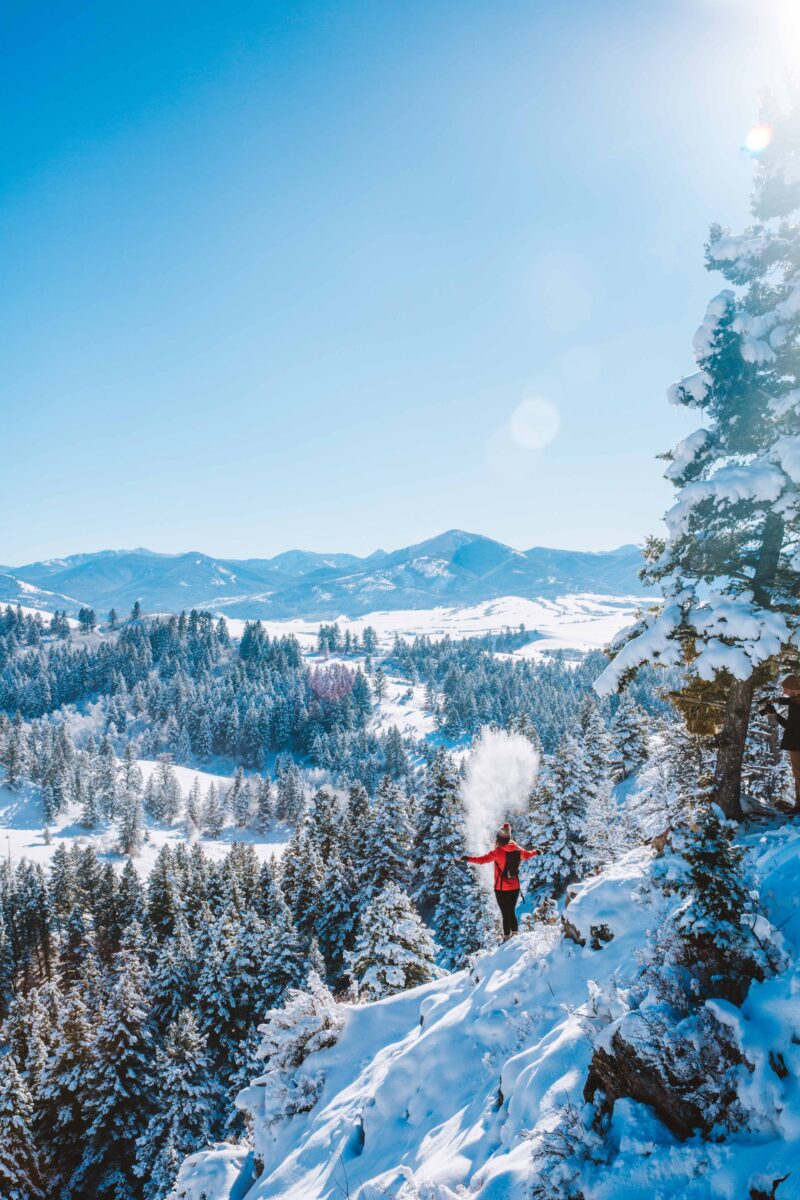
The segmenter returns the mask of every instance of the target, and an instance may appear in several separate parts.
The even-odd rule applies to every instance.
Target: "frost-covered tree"
[[[449,970],[459,969],[464,965],[468,956],[487,944],[490,930],[490,924],[486,909],[485,894],[472,870],[452,860],[443,867],[433,920],[437,941],[441,949],[439,960],[442,966]]]
[[[151,1103],[152,1085],[152,1037],[147,1021],[146,988],[146,967],[141,955],[141,930],[132,926],[114,962],[114,981],[94,1039],[91,1064],[86,1077],[86,1112],[88,1123],[84,1153],[69,1186],[72,1191],[100,1198],[133,1196],[135,1187],[133,1172],[137,1140],[143,1131]]]
[[[370,1000],[381,998],[434,979],[439,973],[436,963],[436,947],[428,930],[419,917],[408,896],[396,883],[390,880],[371,900],[359,923],[354,949],[348,956],[348,972],[361,998]]]
[[[648,717],[627,690],[621,698],[619,705],[612,721],[611,738],[615,753],[614,762],[619,778],[623,780],[634,774],[648,758]],[[586,738],[586,746],[590,744],[590,739]]]
[[[338,978],[343,968],[345,950],[350,946],[356,918],[356,895],[352,867],[341,860],[338,853],[334,853],[324,865],[324,875],[317,905],[318,913],[314,927],[317,942],[326,965],[325,974],[330,973],[330,979]]]
[[[117,762],[112,741],[107,732],[101,742],[95,761],[94,785],[102,815],[109,820],[115,816],[118,793]]]
[[[153,1095],[154,1107],[145,1129],[138,1140],[134,1172],[143,1180],[142,1193],[144,1200],[162,1200],[169,1192],[182,1161],[189,1154],[204,1147],[210,1138],[217,1099],[204,1039],[199,1029],[195,1013],[184,1008],[167,1029],[163,1044],[156,1052],[154,1067],[155,1086]]]
[[[319,1071],[303,1066],[311,1055],[335,1044],[344,1023],[343,1014],[319,976],[312,971],[304,989],[290,989],[282,1007],[270,1010],[259,1030],[262,1036],[256,1057],[264,1063],[265,1073],[237,1098],[236,1105],[257,1115],[259,1127],[270,1127],[282,1119],[313,1108],[321,1091],[323,1078]],[[263,1152],[264,1148],[257,1145],[256,1150]]]
[[[417,871],[417,885],[414,892],[416,902],[422,907],[437,903],[448,865],[454,857],[460,857],[464,852],[463,813],[459,797],[460,780],[451,758],[443,748],[436,751],[427,773],[426,785],[415,815],[414,859]]]
[[[50,1171],[60,1187],[72,1176],[83,1154],[86,1129],[85,1113],[87,1079],[92,1061],[94,1032],[87,1007],[82,996],[82,986],[67,991],[58,1017],[51,1049],[44,1066],[37,1090],[38,1125],[46,1132],[44,1150]]]
[[[379,785],[375,800],[372,835],[367,854],[372,868],[367,884],[372,892],[379,891],[387,881],[393,881],[403,888],[410,880],[410,863],[413,838],[413,826],[411,822],[408,799],[401,787],[388,776],[384,776]]]
[[[758,926],[759,920],[753,896],[753,884],[746,870],[743,847],[734,840],[735,824],[725,818],[718,806],[713,804],[702,809],[696,829],[687,830],[675,839],[677,867],[670,871],[668,859],[664,872],[664,886],[667,893],[676,892],[686,901],[671,922],[678,940],[673,954],[676,965],[685,973],[683,992],[697,1004],[708,998],[721,997],[737,1004],[742,1002],[753,979],[762,980],[773,971],[779,960],[777,948]]]
[[[33,1103],[27,1085],[20,1075],[13,1056],[7,1053],[0,1057],[0,1194],[6,1200],[43,1200],[45,1194],[42,1190],[38,1154],[31,1129]]]
[[[218,838],[225,826],[227,814],[225,797],[212,780],[207,790],[204,802],[202,816],[202,822],[205,832],[212,838]]]
[[[265,773],[258,783],[255,802],[255,811],[253,819],[253,826],[259,832],[266,832],[271,826],[275,818],[275,798],[270,777]]]
[[[144,842],[145,830],[143,806],[140,794],[134,790],[125,790],[117,804],[119,815],[119,841],[120,849],[123,854],[131,857],[137,855],[140,851]]]
[[[741,818],[741,772],[753,696],[759,679],[796,635],[800,622],[800,284],[797,272],[800,258],[800,185],[797,167],[800,139],[796,97],[793,111],[766,113],[774,135],[757,162],[752,225],[737,236],[719,226],[712,227],[706,250],[707,267],[722,274],[730,284],[711,301],[693,342],[698,371],[670,389],[670,402],[701,412],[703,424],[668,453],[667,477],[679,489],[675,503],[666,516],[668,538],[648,544],[646,576],[662,588],[661,610],[648,613],[595,685],[602,692],[612,691],[642,662],[685,666],[691,689],[719,705],[718,744],[712,796],[729,818]]]
[[[536,889],[553,896],[561,895],[569,883],[581,878],[592,865],[593,857],[590,846],[587,813],[589,798],[597,793],[581,744],[571,736],[567,736],[562,742],[540,779],[530,798],[530,812],[528,817],[529,841],[539,853],[530,862],[526,872]]]

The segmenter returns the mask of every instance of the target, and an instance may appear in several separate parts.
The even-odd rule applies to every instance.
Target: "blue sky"
[[[710,220],[744,221],[751,166],[739,147],[758,110],[757,94],[797,53],[789,0],[379,0],[49,4],[10,1],[2,14],[3,209],[0,359],[3,364],[1,498],[0,563],[13,564],[70,552],[137,545],[244,557],[303,548],[363,552],[405,544],[458,525],[525,548],[539,544],[601,550],[654,531],[671,495],[654,455],[688,432],[687,418],[665,404],[666,385],[691,368],[690,337],[719,282],[703,270],[702,245]],[[544,447],[539,422],[557,407],[559,429]]]

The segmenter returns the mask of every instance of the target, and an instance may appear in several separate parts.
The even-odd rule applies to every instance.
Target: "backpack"
[[[521,859],[520,850],[507,850],[505,856],[505,863],[502,872],[502,878],[506,880],[517,880],[519,875],[519,868]]]

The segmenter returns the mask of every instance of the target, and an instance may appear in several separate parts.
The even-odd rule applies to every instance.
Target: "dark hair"
[[[496,847],[498,848],[507,845],[512,839],[512,832],[509,822],[505,822],[500,828],[496,835]]]

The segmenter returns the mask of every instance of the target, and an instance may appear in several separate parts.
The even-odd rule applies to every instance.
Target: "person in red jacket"
[[[520,862],[535,856],[539,852],[521,847],[513,841],[510,824],[505,822],[496,835],[495,848],[482,856],[464,856],[462,861],[480,865],[494,863],[494,893],[502,916],[505,941],[518,932],[518,924],[515,911],[520,897],[520,885],[518,871]]]

